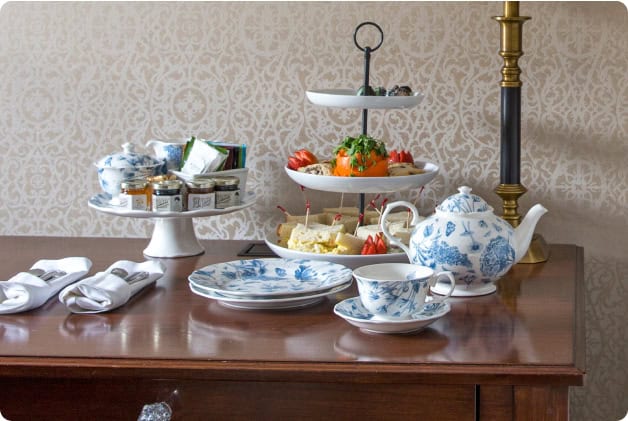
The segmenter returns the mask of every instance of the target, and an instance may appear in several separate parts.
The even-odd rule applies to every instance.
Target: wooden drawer
[[[314,419],[336,420],[353,419],[383,420],[388,419],[429,419],[465,421],[475,419],[474,386],[398,384],[251,382],[221,381],[133,380],[128,379],[104,380],[20,379],[3,379],[3,390],[12,392],[0,395],[0,410],[7,419],[14,421],[29,419],[51,419],[86,420],[102,419],[127,421],[136,419],[144,404],[170,399],[173,407],[173,420],[245,420]]]

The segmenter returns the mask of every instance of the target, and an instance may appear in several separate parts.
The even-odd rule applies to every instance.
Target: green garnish
[[[345,150],[345,154],[349,157],[351,168],[356,168],[361,172],[366,170],[366,161],[372,150],[375,154],[385,158],[388,156],[384,143],[367,135],[362,134],[356,138],[348,136],[334,149],[333,154],[335,156],[342,150]],[[335,158],[331,162],[331,166],[335,166]],[[358,161],[358,155],[362,156],[361,162]],[[374,160],[371,165],[377,165]]]

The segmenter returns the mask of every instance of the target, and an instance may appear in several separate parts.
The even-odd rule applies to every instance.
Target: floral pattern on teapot
[[[488,222],[483,219],[460,222],[444,221],[437,217],[418,225],[416,231],[421,237],[412,236],[411,246],[416,252],[412,261],[417,264],[423,265],[433,268],[446,268],[454,273],[456,278],[468,285],[476,281],[487,283],[492,282],[504,274],[514,264],[515,254],[514,248],[510,244],[510,235],[507,227],[502,225],[508,222]],[[480,270],[475,270],[474,254],[478,258]],[[490,240],[486,242],[477,241],[481,238]],[[455,239],[455,246],[451,243]]]
[[[464,186],[459,188],[459,193],[451,196],[440,204],[433,215],[416,224],[407,247],[389,233],[385,217],[394,207],[403,206],[410,208],[417,219],[418,211],[414,205],[402,201],[389,204],[383,213],[381,228],[388,240],[405,251],[411,263],[427,266],[437,271],[452,271],[456,280],[456,288],[465,288],[464,295],[479,295],[494,291],[493,283],[502,276],[526,254],[536,223],[547,210],[542,205],[534,205],[516,230],[505,220],[494,214],[493,209],[480,197],[471,193],[471,188]]]

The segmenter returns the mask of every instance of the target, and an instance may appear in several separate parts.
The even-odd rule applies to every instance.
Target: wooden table
[[[216,262],[233,260],[250,241],[202,241],[207,253],[198,257],[162,260],[168,268],[164,277],[116,311],[95,315],[72,315],[54,298],[35,311],[12,315],[0,315],[0,412],[10,420],[38,419],[57,420],[135,420],[144,404],[168,400],[174,407],[173,419],[189,420],[232,419],[371,419],[502,420],[568,420],[568,388],[584,384],[583,250],[572,245],[553,245],[548,263],[516,266],[498,284],[498,292],[484,297],[451,299],[452,311],[417,335],[368,335],[333,314],[332,308],[337,301],[357,295],[353,287],[310,308],[286,311],[234,310],[190,292],[186,278],[194,269]],[[0,279],[7,279],[42,258],[85,256],[93,261],[92,273],[102,270],[119,259],[142,261],[146,239],[22,237],[0,237]]]

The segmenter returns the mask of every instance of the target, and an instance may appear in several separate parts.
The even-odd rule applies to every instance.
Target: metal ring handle
[[[375,51],[381,46],[383,42],[384,36],[383,32],[380,26],[373,22],[367,21],[358,25],[355,30],[353,36],[356,47],[362,51],[366,51],[367,48],[369,48],[371,52]],[[376,47],[372,48],[368,47],[363,47],[358,44],[357,37],[358,32],[364,25],[370,25],[375,27],[380,33],[380,40]]]

